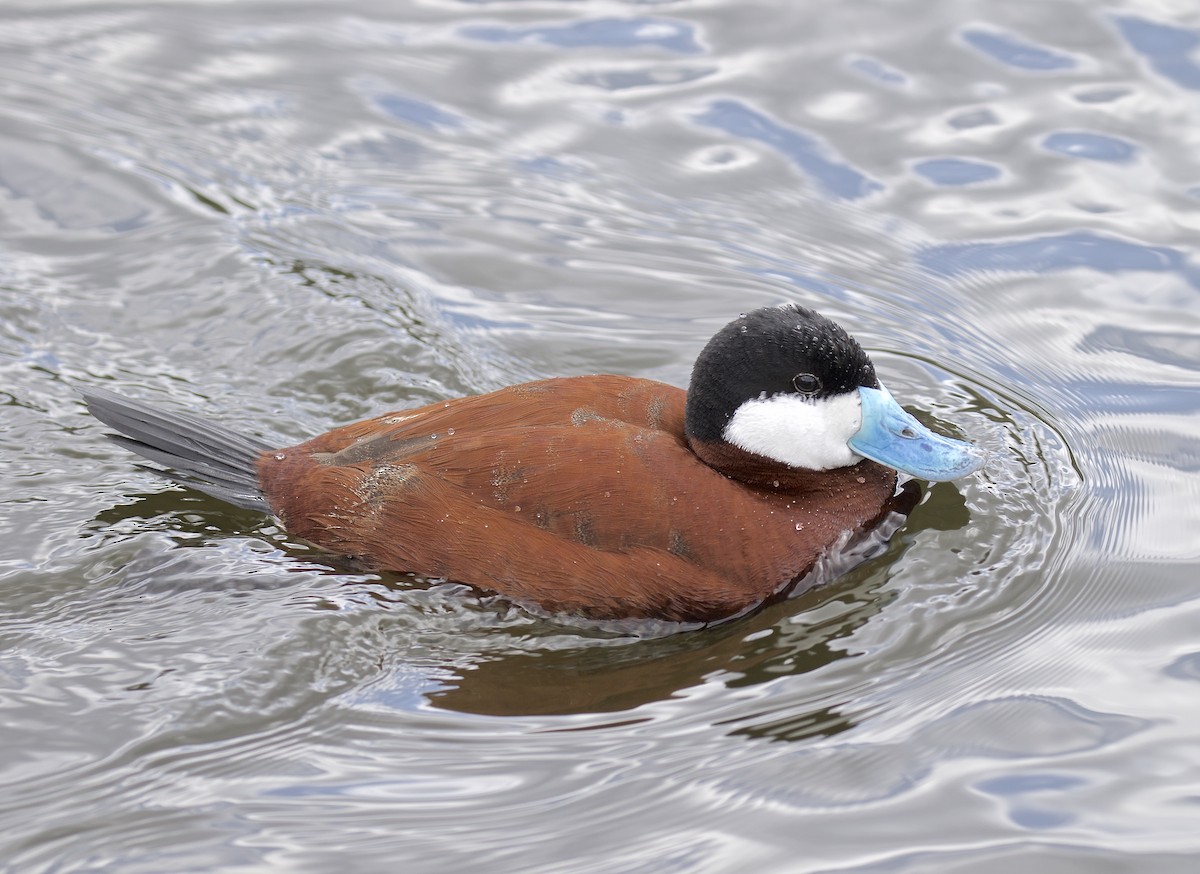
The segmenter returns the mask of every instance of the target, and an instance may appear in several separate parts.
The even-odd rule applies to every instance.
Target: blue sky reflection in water
[[[283,3],[9,4],[0,13],[0,390],[0,495],[0,857],[15,870],[685,871],[1192,871],[1200,848],[1200,694],[1198,313],[1200,14],[1173,3],[479,3]],[[929,424],[978,439],[993,459],[976,479],[938,485],[884,551],[829,586],[720,629],[596,628],[540,619],[457,587],[337,567],[264,520],[142,474],[83,412],[72,385],[101,384],[215,415],[230,426],[288,442],[362,416],[545,375],[613,371],[684,383],[702,342],[737,311],[794,299],[838,319],[868,347],[888,386]]]

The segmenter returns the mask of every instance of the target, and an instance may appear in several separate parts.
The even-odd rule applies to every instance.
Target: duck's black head
[[[979,452],[968,444],[933,434],[899,406],[878,380],[873,363],[858,343],[838,324],[807,308],[791,304],[745,313],[715,334],[696,360],[687,397],[686,434],[692,446],[726,444],[795,469],[821,471],[855,464],[866,457],[909,474],[931,480],[951,479],[974,471],[983,463]]]

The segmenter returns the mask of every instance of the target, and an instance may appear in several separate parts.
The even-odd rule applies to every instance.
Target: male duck
[[[610,375],[547,379],[381,416],[336,429],[293,447],[279,448],[180,412],[170,412],[99,389],[83,391],[89,411],[123,435],[114,440],[169,470],[173,479],[236,505],[276,515],[292,534],[381,570],[406,571],[468,583],[549,610],[600,619],[633,617],[710,622],[735,615],[785,592],[849,531],[871,528],[893,506],[898,470],[925,480],[955,479],[979,469],[983,457],[971,445],[934,434],[903,410],[880,383],[868,355],[840,326],[807,308],[787,304],[742,315],[717,333],[698,356],[688,391],[650,380]]]

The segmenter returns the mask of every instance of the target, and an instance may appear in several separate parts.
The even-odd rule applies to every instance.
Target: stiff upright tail
[[[172,479],[239,507],[269,513],[273,512],[261,491],[256,465],[257,456],[273,447],[185,413],[161,410],[143,402],[97,388],[80,390],[89,412],[98,419],[121,433],[109,437],[122,446],[168,469],[168,474]]]

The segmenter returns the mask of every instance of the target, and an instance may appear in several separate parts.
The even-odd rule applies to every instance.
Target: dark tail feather
[[[170,478],[239,507],[269,513],[273,512],[261,491],[256,465],[257,456],[273,447],[185,413],[161,410],[139,401],[97,388],[81,389],[89,413],[121,433],[110,438],[128,449],[168,469]]]

